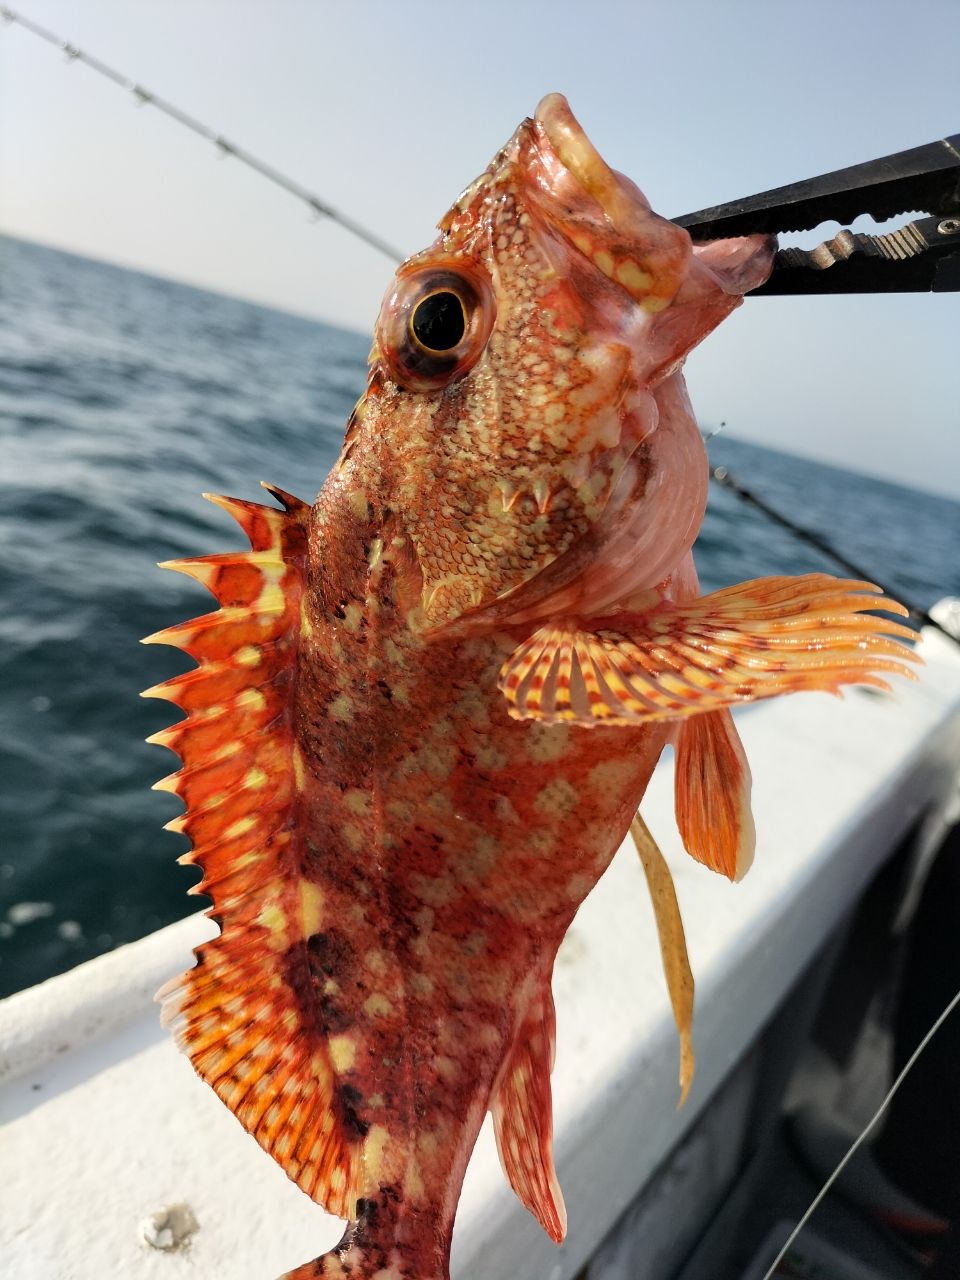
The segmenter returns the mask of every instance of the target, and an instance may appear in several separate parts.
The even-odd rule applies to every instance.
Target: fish
[[[185,650],[197,667],[146,692],[180,706],[186,717],[150,739],[178,753],[182,767],[160,784],[186,805],[169,827],[186,834],[220,935],[196,950],[196,965],[162,990],[163,1019],[199,1074],[305,1194],[349,1224],[339,1247],[287,1273],[287,1279],[448,1280],[452,1229],[466,1166],[488,1110],[507,1180],[550,1237],[563,1241],[567,1216],[553,1160],[551,1078],[555,1047],[553,960],[577,910],[632,829],[650,883],[681,1046],[681,1089],[691,1083],[693,983],[669,870],[637,811],[664,747],[674,745],[676,820],[692,858],[734,881],[746,873],[754,852],[749,767],[730,711],[751,700],[911,675],[908,627],[870,611],[906,612],[870,584],[817,574],[762,578],[701,595],[691,550],[704,516],[708,479],[705,451],[682,378],[685,356],[770,273],[776,243],[760,234],[696,245],[600,157],[560,94],[550,94],[450,208],[434,242],[396,270],[375,327],[366,391],[348,420],[342,450],[313,507],[267,484],[275,505],[213,496],[245,531],[252,549],[169,563],[210,589],[220,608],[147,638]]]

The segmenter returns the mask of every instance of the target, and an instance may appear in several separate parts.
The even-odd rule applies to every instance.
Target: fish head
[[[342,466],[361,437],[373,449],[423,582],[410,625],[425,632],[466,631],[543,616],[562,603],[594,607],[623,583],[626,565],[633,591],[653,586],[681,564],[704,515],[707,475],[702,445],[682,390],[673,377],[689,350],[769,272],[773,246],[766,236],[719,242],[706,253],[694,247],[687,232],[653,213],[640,189],[601,160],[560,94],[549,95],[448,211],[432,246],[402,263],[387,293],[375,330],[369,388],[348,438]]]

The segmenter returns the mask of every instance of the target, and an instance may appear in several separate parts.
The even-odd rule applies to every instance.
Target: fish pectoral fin
[[[644,870],[656,921],[663,968],[680,1043],[679,1083],[680,1087],[679,1108],[685,1103],[695,1073],[695,1058],[692,1041],[692,1027],[694,1004],[694,980],[688,957],[682,920],[671,874],[663,855],[642,818],[637,814],[631,824],[631,834]]]
[[[755,849],[755,830],[750,803],[751,774],[739,735],[729,710],[723,709],[685,718],[680,724],[675,745],[675,809],[677,822],[685,849],[694,859],[735,881],[742,879],[752,863]]]
[[[523,1023],[495,1092],[491,1106],[498,1152],[507,1179],[519,1199],[540,1223],[549,1236],[558,1244],[565,1238],[567,1223],[566,1212],[553,1161],[553,1125],[550,1075],[553,1064],[555,1041],[555,1013],[551,991],[547,985],[542,996],[535,1002]]]
[[[220,610],[149,638],[184,649],[198,660],[199,667],[146,692],[181,706],[187,717],[151,739],[179,753],[183,767],[160,785],[182,798],[187,810],[173,825],[191,838],[192,850],[180,860],[201,867],[203,878],[193,891],[211,896],[221,935],[195,951],[197,965],[162,989],[163,1018],[196,1070],[296,1184],[336,1215],[354,1217],[364,1151],[348,1127],[334,1051],[304,1003],[311,989],[307,942],[323,910],[315,885],[290,876],[288,868],[300,865],[299,836],[293,816],[299,785],[291,726],[309,507],[276,489],[284,510],[221,497],[212,499],[236,518],[250,539],[251,550],[167,565],[202,581],[218,599]]]
[[[858,683],[889,690],[882,673],[916,678],[906,662],[920,660],[902,641],[916,638],[907,626],[864,612],[877,609],[902,615],[908,611],[871,584],[814,574],[756,579],[685,602],[663,601],[647,612],[625,612],[586,622],[574,619],[543,626],[518,647],[502,666],[498,682],[512,717],[554,723],[629,725],[686,716],[781,694],[810,690],[838,692],[843,684]]]

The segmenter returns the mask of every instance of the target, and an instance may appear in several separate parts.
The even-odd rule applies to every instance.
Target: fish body
[[[188,807],[173,825],[189,834],[222,935],[198,951],[197,966],[166,989],[164,1014],[196,1068],[293,1180],[350,1226],[340,1247],[290,1276],[444,1280],[461,1181],[483,1117],[492,1109],[500,1155],[513,1189],[557,1242],[567,1222],[552,1159],[553,959],[572,918],[626,835],[664,745],[676,742],[679,828],[693,856],[736,878],[752,856],[749,774],[728,708],[747,699],[903,671],[898,625],[861,615],[878,601],[863,586],[824,578],[774,579],[700,597],[691,552],[706,502],[706,458],[679,371],[687,352],[770,272],[773,243],[758,236],[693,248],[686,233],[654,215],[639,190],[600,161],[560,95],[550,95],[453,206],[434,245],[401,266],[377,321],[367,393],[351,417],[341,455],[312,509],[275,489],[280,508],[219,499],[249,533],[252,551],[175,564],[213,590],[221,610],[153,637],[193,653],[199,668],[150,692],[184,706],[188,718],[154,738],[180,753],[184,767],[165,783]]]

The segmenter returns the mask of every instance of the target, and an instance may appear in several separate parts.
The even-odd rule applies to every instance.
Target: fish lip
[[[689,233],[654,212],[642,191],[627,177],[611,168],[593,146],[562,94],[548,94],[538,106],[534,119],[518,134],[520,163],[526,177],[529,196],[540,215],[568,244],[649,313],[656,313],[669,306],[686,278],[694,248]]]
[[[610,216],[610,205],[616,206],[619,190],[618,178],[598,153],[574,115],[565,97],[555,92],[545,96],[537,106],[533,123],[541,141],[545,141],[556,159],[585,192]]]

